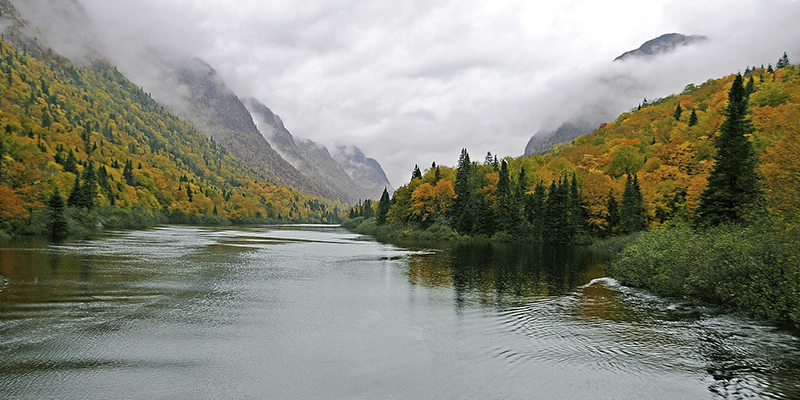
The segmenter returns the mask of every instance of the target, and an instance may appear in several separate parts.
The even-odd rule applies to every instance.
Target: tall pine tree
[[[724,111],[726,118],[720,128],[720,135],[716,142],[717,153],[714,158],[715,163],[708,179],[708,185],[701,195],[698,210],[698,225],[715,226],[723,223],[742,222],[746,217],[760,202],[759,180],[756,171],[757,159],[751,143],[745,135],[751,131],[751,126],[747,116],[747,102],[742,76],[737,74],[729,93],[727,106]]]
[[[376,216],[378,224],[384,224],[386,221],[388,213],[390,206],[390,198],[386,187],[384,190],[379,201],[377,209],[377,214]]]
[[[629,174],[626,180],[625,190],[623,194],[622,203],[620,210],[620,227],[625,234],[646,230],[647,222],[643,205],[643,200],[637,176]]]
[[[474,221],[475,202],[474,197],[474,191],[472,187],[472,182],[473,165],[466,149],[462,149],[458,164],[454,186],[455,197],[453,207],[453,215],[454,227],[460,234],[468,234],[472,232]]]

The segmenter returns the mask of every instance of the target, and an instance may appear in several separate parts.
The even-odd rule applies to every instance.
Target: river
[[[113,232],[91,240],[53,243],[29,241],[0,246],[0,398],[17,399],[262,399],[641,399],[800,398],[800,340],[792,332],[715,308],[653,296],[603,277],[603,258],[580,248],[543,248],[514,245],[389,245],[338,228],[306,226],[220,229],[168,226],[144,231]]]

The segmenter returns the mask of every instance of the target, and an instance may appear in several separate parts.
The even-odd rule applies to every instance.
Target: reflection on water
[[[604,277],[603,257],[581,248],[504,245],[387,245],[338,229],[308,226],[241,229],[206,229],[175,227],[112,234],[95,240],[63,243],[23,242],[0,246],[0,398],[415,398],[536,398],[559,399],[586,398],[800,398],[800,340],[789,332],[713,308],[652,296]]]

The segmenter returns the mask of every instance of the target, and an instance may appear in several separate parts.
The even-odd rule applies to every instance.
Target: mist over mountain
[[[372,158],[366,157],[358,147],[352,146],[339,145],[334,151],[333,157],[344,169],[353,180],[360,183],[370,193],[379,193],[378,198],[385,187],[391,194],[394,190],[379,162]]]
[[[360,199],[378,199],[384,187],[391,188],[379,163],[370,164],[372,168],[376,168],[381,173],[373,173],[349,175],[338,161],[333,158],[327,148],[310,140],[296,140],[284,125],[282,120],[266,106],[254,98],[247,98],[244,102],[250,111],[259,130],[280,155],[306,176],[319,186],[332,191],[353,205]],[[351,167],[346,159],[343,165],[347,165],[351,173],[358,169]]]
[[[40,38],[77,63],[89,63],[103,58],[106,51],[111,58],[122,62],[122,71],[134,71],[132,79],[148,90],[155,99],[197,128],[267,179],[279,184],[295,188],[307,194],[324,198],[353,202],[361,198],[378,198],[381,192],[369,189],[377,182],[368,182],[366,187],[354,181],[324,148],[311,142],[299,147],[280,119],[265,106],[253,100],[249,103],[262,113],[251,113],[237,95],[211,65],[199,58],[183,52],[176,52],[144,46],[134,46],[127,52],[105,46],[97,38],[94,25],[84,7],[78,1],[33,0],[25,2],[18,1],[23,15],[29,23],[25,25],[31,37]],[[253,119],[256,114],[266,118],[262,128],[267,132],[260,132]],[[276,152],[271,143],[281,150]]]
[[[653,63],[658,61],[660,56],[664,56],[680,48],[702,45],[709,38],[698,35],[686,35],[675,33],[668,33],[647,41],[638,48],[624,53],[613,60],[615,62],[630,62],[638,69],[637,71],[608,69],[596,75],[587,75],[587,87],[572,100],[583,107],[575,110],[574,115],[562,115],[563,122],[555,128],[541,129],[531,137],[526,145],[523,155],[527,156],[549,152],[556,145],[568,142],[582,135],[590,133],[601,124],[614,118],[622,111],[617,100],[630,98],[633,93],[642,92],[647,88],[652,87],[653,83],[639,77],[643,71],[660,69]],[[586,94],[593,96],[598,100],[592,102]],[[556,113],[553,118],[558,118]]]
[[[709,39],[707,37],[699,35],[685,35],[677,33],[668,33],[647,41],[638,48],[624,53],[614,59],[614,61],[623,61],[627,59],[639,57],[655,56],[670,52],[681,46],[687,46],[695,43],[704,41]]]

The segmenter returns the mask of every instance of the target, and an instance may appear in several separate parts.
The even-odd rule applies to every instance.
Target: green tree
[[[673,116],[676,121],[679,121],[682,114],[682,109],[680,103],[678,103]]]
[[[688,123],[688,126],[692,127],[693,126],[697,124],[698,120],[698,118],[695,109],[692,109]]]
[[[123,170],[123,178],[128,185],[131,186],[135,186],[135,179],[133,173],[133,167],[132,160],[128,159]]]
[[[412,181],[415,179],[421,179],[422,177],[422,175],[418,165],[415,165],[414,169],[412,173],[411,179]]]
[[[72,149],[71,148],[66,159],[63,165],[64,171],[69,172],[75,173],[76,174],[78,173],[77,166],[77,160]]]
[[[472,232],[474,221],[474,207],[475,209],[474,191],[472,184],[473,165],[466,149],[462,149],[458,164],[454,186],[456,197],[452,208],[454,227],[460,234],[468,234]]]
[[[756,172],[757,159],[751,143],[745,135],[752,130],[747,114],[747,99],[744,92],[742,75],[737,74],[729,93],[727,106],[724,111],[726,118],[720,128],[720,135],[715,144],[717,152],[714,158],[714,166],[708,178],[708,185],[701,195],[698,207],[698,220],[698,225],[715,226],[723,223],[743,221],[750,212],[754,210],[761,198],[758,176]]]
[[[642,231],[647,228],[647,222],[645,213],[642,202],[642,196],[637,175],[633,175],[629,174],[626,179],[626,184],[622,200],[622,204],[620,210],[620,227],[623,232],[627,234]]]
[[[754,84],[754,79],[752,75],[751,75],[746,85],[745,90],[745,96],[748,97],[755,91]]]
[[[787,67],[790,65],[788,57],[786,52],[784,52],[782,57],[780,58],[776,64],[776,69],[779,69]]]
[[[76,207],[82,206],[83,202],[83,192],[80,180],[80,175],[76,175],[75,182],[69,196],[67,201],[68,205]]]
[[[97,196],[97,179],[93,161],[89,161],[89,162],[84,170],[82,177],[83,183],[81,190],[82,190],[81,196],[81,206],[91,210],[94,206],[95,200]]]
[[[384,190],[379,201],[377,208],[377,214],[376,216],[378,224],[384,224],[386,221],[390,206],[391,201],[386,187]]]
[[[48,204],[48,210],[49,214],[48,223],[48,230],[52,239],[56,240],[61,239],[67,236],[68,231],[66,218],[64,214],[65,203],[63,198],[57,189],[55,189],[49,199]]]
[[[620,212],[618,203],[612,192],[609,192],[609,195],[607,203],[607,209],[608,213],[606,231],[605,230],[606,235],[610,235],[614,234],[620,223]]]

